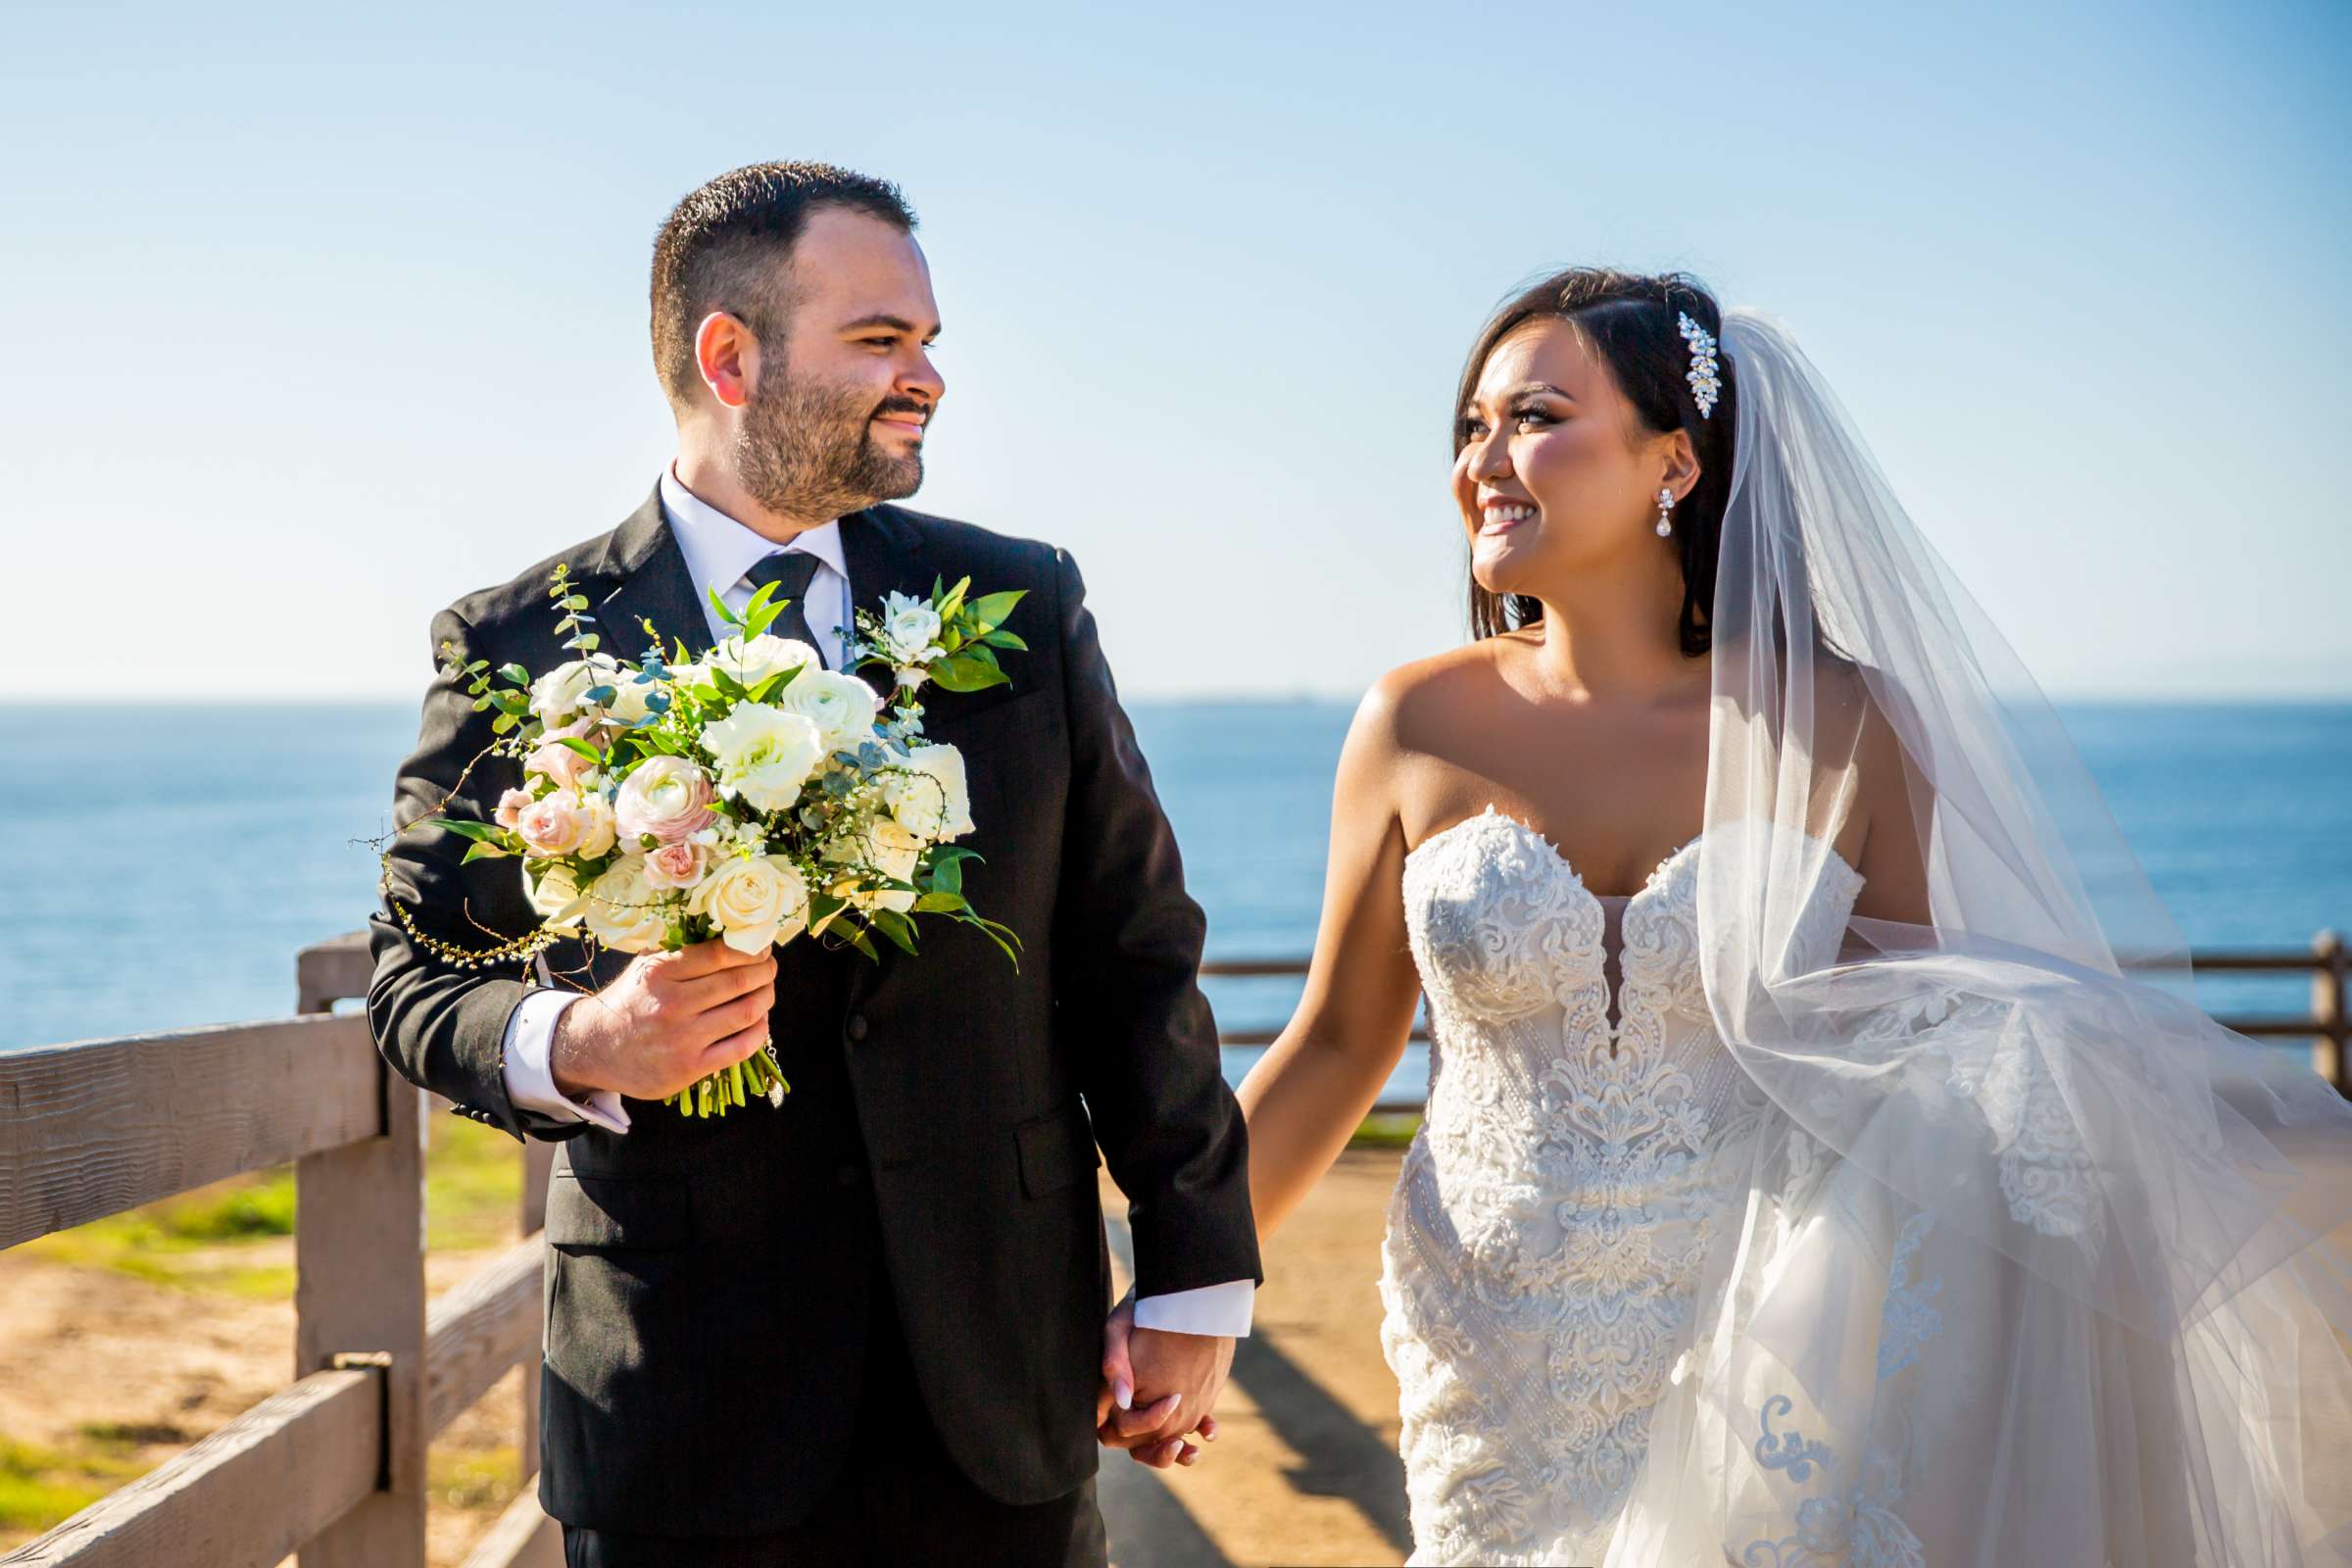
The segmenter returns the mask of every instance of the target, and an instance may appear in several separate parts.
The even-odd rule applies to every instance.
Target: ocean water
[[[0,902],[0,1049],[282,1015],[295,1004],[294,953],[305,944],[360,926],[374,900],[375,857],[367,840],[388,829],[389,779],[416,733],[413,705],[21,708],[13,726],[17,764],[0,777],[0,818],[13,845],[13,894]],[[2322,926],[2352,931],[2352,703],[2065,705],[2059,710],[2131,843],[2192,947],[2304,947]],[[1333,768],[1351,710],[1342,703],[1206,701],[1134,704],[1135,725],[1181,844],[1189,886],[1208,913],[1210,957],[1303,957],[1312,942],[1321,894]],[[1209,980],[1220,1026],[1229,1030],[1279,1028],[1297,998],[1297,980]],[[2199,1000],[2218,1012],[2300,1012],[2309,1005],[2308,980],[2292,975],[2201,980]],[[1415,1093],[1427,1066],[1417,1048],[1400,1066],[1392,1093]],[[1237,1081],[1256,1052],[1228,1049],[1227,1074]]]

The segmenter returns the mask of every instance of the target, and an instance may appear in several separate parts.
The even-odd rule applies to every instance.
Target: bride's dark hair
[[[1695,658],[1711,651],[1707,615],[1712,607],[1720,535],[1732,470],[1737,383],[1731,360],[1718,349],[1719,395],[1708,417],[1699,415],[1689,383],[1690,346],[1679,330],[1678,316],[1686,312],[1721,343],[1721,312],[1712,294],[1686,272],[1650,275],[1597,268],[1574,268],[1544,278],[1503,303],[1488,320],[1467,358],[1452,412],[1452,452],[1457,458],[1466,440],[1462,419],[1488,358],[1504,337],[1532,320],[1554,319],[1570,322],[1602,360],[1648,433],[1688,430],[1701,470],[1695,486],[1673,510],[1673,542],[1681,563],[1685,588],[1678,628],[1683,654]],[[1468,587],[1472,637],[1483,638],[1542,620],[1542,603],[1529,595],[1500,596],[1483,587],[1472,576]]]

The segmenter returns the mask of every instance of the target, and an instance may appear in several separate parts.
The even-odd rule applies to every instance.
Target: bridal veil
[[[2297,1564],[2352,1560],[2352,1274],[2329,1234],[2352,1221],[2352,1108],[2302,1061],[2221,1028],[2192,1003],[2182,943],[2035,684],[1907,517],[1837,398],[1777,318],[1734,309],[1720,334],[1738,427],[1713,611],[1713,695],[1698,916],[1704,990],[1723,1041],[1777,1107],[1748,1153],[1745,1211],[1727,1217],[1608,1564],[1907,1565]],[[1867,792],[1872,825],[1918,867],[1920,919],[1853,918],[1834,961],[1794,935],[1835,870],[1831,841]]]

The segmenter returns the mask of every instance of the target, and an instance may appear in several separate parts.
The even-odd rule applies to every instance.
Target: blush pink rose
[[[494,821],[501,827],[514,830],[516,826],[521,812],[533,804],[534,798],[528,790],[509,789],[502,793],[494,813]]]
[[[634,847],[648,833],[664,845],[679,843],[716,820],[711,806],[713,791],[710,777],[695,761],[672,756],[657,756],[637,766],[620,785],[614,801],[615,823],[624,842]]]
[[[644,875],[649,887],[667,890],[692,890],[703,878],[706,853],[702,846],[684,842],[667,843],[646,855]]]
[[[565,725],[544,731],[541,741],[526,758],[524,764],[526,773],[537,773],[546,777],[560,789],[575,789],[582,776],[596,765],[592,760],[559,743],[565,738],[586,739],[592,726],[587,719],[579,719]]]
[[[580,847],[591,826],[578,798],[567,791],[559,791],[529,805],[518,813],[514,828],[534,857],[545,858],[569,855]]]

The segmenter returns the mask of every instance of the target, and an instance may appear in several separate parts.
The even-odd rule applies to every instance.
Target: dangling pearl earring
[[[1660,513],[1654,530],[1661,538],[1671,534],[1671,511],[1676,502],[1670,488],[1662,487],[1658,494]]]

